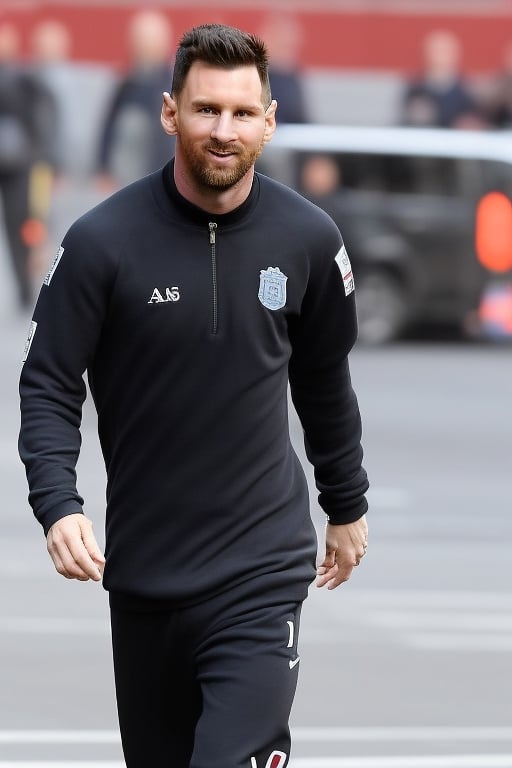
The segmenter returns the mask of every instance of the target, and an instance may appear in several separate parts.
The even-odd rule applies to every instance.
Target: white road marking
[[[0,631],[4,633],[21,634],[36,634],[45,635],[49,634],[91,636],[106,636],[111,632],[108,619],[103,620],[92,618],[88,619],[78,618],[50,617],[33,617],[7,616],[0,618]]]
[[[343,615],[346,626],[371,626],[388,634],[388,639],[414,649],[435,652],[512,653],[512,596],[510,592],[453,592],[388,590],[384,591],[349,590],[344,594],[345,610]],[[305,642],[321,643],[322,639],[306,623],[304,637]],[[375,642],[381,642],[381,632],[372,632],[367,636]],[[345,633],[346,642],[353,642],[352,635]]]
[[[348,758],[298,758],[291,761],[290,768],[512,768],[512,754],[507,755],[447,755],[425,756],[354,757]]]
[[[407,644],[421,650],[439,651],[482,652],[492,653],[497,652],[512,653],[512,635],[484,634],[443,633],[427,632],[419,634],[408,633],[405,638]]]
[[[512,742],[512,726],[416,726],[364,727],[291,727],[293,741],[305,743],[346,742],[463,742]],[[64,730],[13,730],[0,730],[0,744],[110,744],[119,743],[120,739],[119,733],[116,729]]]
[[[488,741],[493,743],[499,741],[512,741],[512,727],[505,726],[501,727],[489,726],[477,727],[467,726],[463,727],[453,726],[410,726],[396,727],[388,727],[296,727],[291,729],[292,737],[295,742],[373,742],[404,742],[417,741],[421,742],[458,741]]]
[[[126,768],[125,762],[93,761],[85,761],[45,762],[24,761],[26,762],[9,761],[7,762],[0,762],[0,768],[63,768],[65,765],[65,768]]]
[[[324,758],[312,757],[291,759],[290,768],[512,768],[512,754],[506,755],[489,754],[491,755],[457,755],[366,757]],[[125,763],[117,761],[66,761],[65,768],[125,768]],[[62,768],[63,762],[44,762],[38,761],[20,762],[0,762],[0,768]]]
[[[441,742],[460,742],[474,743],[479,742],[494,743],[512,741],[512,728],[487,726],[475,727],[357,727],[349,728],[297,727],[292,729],[292,737],[295,743],[338,743],[359,742],[364,743],[407,742],[432,743],[438,747]],[[512,754],[473,754],[449,754],[398,756],[383,755],[347,757],[312,757],[291,759],[290,768],[512,768]],[[117,730],[0,730],[0,744],[44,744],[119,744],[119,734]],[[48,761],[0,762],[0,768],[62,768],[63,762]],[[66,768],[125,768],[124,763],[117,761],[66,761]]]
[[[454,609],[442,611],[424,610],[382,610],[372,611],[367,618],[370,623],[383,629],[402,632],[402,640],[408,645],[417,649],[435,651],[451,651],[456,650],[474,652],[512,652],[512,617],[501,612],[477,609],[471,611]]]
[[[500,612],[470,611],[455,612],[451,611],[398,611],[393,609],[389,611],[383,610],[372,612],[371,621],[379,626],[397,628],[412,629],[430,629],[435,626],[445,630],[454,630],[480,632],[512,632],[512,616]]]
[[[291,761],[290,768],[512,768],[512,754],[510,755],[441,755],[420,757],[416,756],[363,757],[345,758],[298,758]]]
[[[430,606],[436,610],[443,608],[454,610],[468,609],[472,611],[504,610],[512,608],[512,592],[460,590],[421,590],[415,589],[377,590],[368,590],[351,587],[349,583],[344,595],[344,601],[349,601],[359,605],[374,605],[380,611],[392,606],[404,607],[409,605],[414,610],[426,608]]]
[[[493,632],[512,632],[512,594],[496,592],[397,590],[361,590],[349,588],[343,594],[344,610],[339,620],[346,626],[352,617],[351,611],[356,609],[358,617],[384,628],[409,630],[420,629],[431,629],[470,630],[478,634]],[[33,616],[0,616],[0,632],[14,634],[45,634],[107,636],[110,632],[107,613],[104,618]],[[305,626],[302,638],[310,631],[312,641],[317,639],[313,628]],[[322,593],[315,593],[315,601],[322,601]],[[334,641],[341,642],[337,636]]]
[[[120,743],[120,736],[118,730],[5,730],[0,732],[0,744],[105,744]]]

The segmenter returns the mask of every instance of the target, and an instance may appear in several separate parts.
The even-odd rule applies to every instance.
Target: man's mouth
[[[222,149],[210,147],[209,146],[208,151],[215,156],[223,158],[223,157],[227,157],[236,155],[238,153],[233,149]]]

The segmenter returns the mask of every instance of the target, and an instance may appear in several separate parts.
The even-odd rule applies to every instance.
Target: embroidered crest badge
[[[287,276],[281,272],[280,267],[270,267],[260,271],[260,281],[258,297],[263,306],[271,310],[276,310],[285,306],[286,302],[286,288]]]

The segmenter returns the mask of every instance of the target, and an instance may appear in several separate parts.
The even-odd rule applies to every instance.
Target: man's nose
[[[220,142],[226,142],[233,141],[237,136],[235,128],[233,115],[226,112],[221,112],[216,119],[211,134],[212,138],[213,138]]]

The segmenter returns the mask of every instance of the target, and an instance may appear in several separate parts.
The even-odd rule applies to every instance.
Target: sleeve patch
[[[37,327],[37,322],[31,321],[28,334],[27,340],[26,340],[23,354],[22,363],[25,363],[28,357],[33,339],[35,335]]]
[[[335,260],[340,270],[342,277],[346,296],[353,292],[355,287],[354,283],[354,279],[350,262],[345,245],[343,245],[337,255]]]
[[[55,272],[64,252],[64,248],[61,246],[58,251],[43,282],[44,285],[49,286],[52,278]]]

